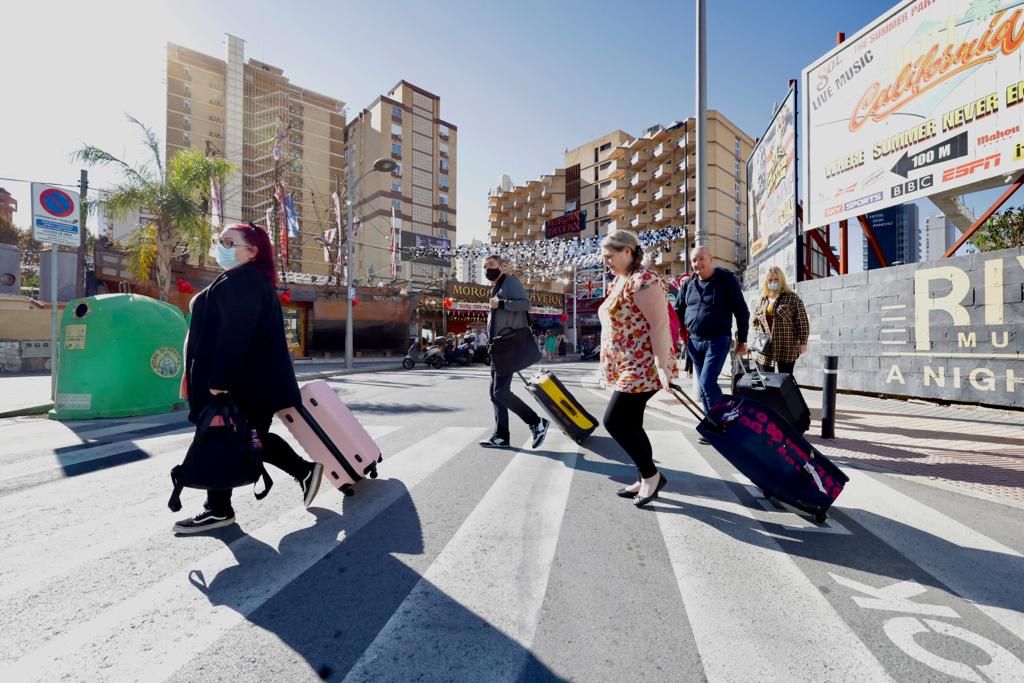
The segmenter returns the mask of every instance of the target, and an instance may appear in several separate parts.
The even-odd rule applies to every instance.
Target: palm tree
[[[72,154],[72,158],[90,165],[119,165],[124,178],[102,199],[90,203],[94,206],[104,208],[114,217],[125,217],[142,208],[155,218],[152,222],[136,231],[128,244],[129,263],[132,274],[139,282],[148,282],[154,269],[161,299],[167,301],[171,282],[171,261],[177,248],[184,245],[190,253],[205,256],[209,251],[212,238],[212,228],[207,216],[211,182],[215,179],[222,181],[236,170],[233,164],[223,159],[206,156],[196,150],[181,150],[169,159],[165,170],[162,160],[160,144],[152,130],[133,117],[127,119],[143,131],[145,144],[152,156],[152,162],[134,166],[97,147],[86,145]]]

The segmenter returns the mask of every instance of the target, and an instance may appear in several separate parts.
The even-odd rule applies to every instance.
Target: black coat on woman
[[[191,304],[192,315],[187,338],[185,366],[189,403],[189,419],[194,423],[211,398],[210,389],[227,390],[243,413],[252,421],[269,423],[275,411],[300,404],[301,399],[286,339],[280,302],[273,284],[251,262],[220,274],[211,285],[196,295]]]

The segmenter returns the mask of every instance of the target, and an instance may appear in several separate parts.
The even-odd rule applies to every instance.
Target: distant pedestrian
[[[639,474],[636,482],[617,491],[617,495],[631,499],[638,508],[655,499],[667,481],[654,464],[651,443],[643,427],[643,418],[647,402],[661,389],[667,389],[676,372],[676,360],[673,351],[668,311],[668,288],[656,272],[642,265],[643,251],[635,234],[624,230],[614,230],[602,240],[602,254],[605,264],[615,275],[609,295],[600,307],[601,333],[600,361],[604,380],[613,391],[604,418],[604,427],[635,463]]]
[[[773,265],[768,271],[763,284],[762,295],[754,314],[754,335],[751,356],[762,370],[777,369],[778,372],[792,374],[797,360],[801,354],[806,353],[809,333],[809,322],[804,304],[797,294],[790,288],[781,269]]]
[[[692,360],[705,410],[709,414],[723,394],[718,384],[718,378],[729,356],[731,344],[733,317],[737,323],[736,342],[736,354],[745,355],[749,324],[749,311],[736,276],[726,269],[714,266],[710,250],[704,246],[697,246],[690,256],[694,273],[685,284],[677,301],[676,308],[680,320],[689,332],[687,351]]]
[[[553,331],[549,331],[546,336],[544,349],[545,353],[545,358],[549,361],[553,359],[557,350],[557,339]]]
[[[558,353],[559,357],[564,357],[567,355],[568,345],[566,337],[563,335],[559,335],[558,340]]]
[[[276,411],[301,404],[301,399],[285,336],[282,311],[276,291],[276,274],[269,237],[263,229],[251,223],[231,225],[217,239],[217,262],[225,271],[208,287],[197,294],[191,302],[191,319],[186,343],[185,384],[189,407],[189,420],[196,423],[214,395],[228,394],[247,419],[248,426],[255,430],[262,445],[262,459],[285,471],[299,481],[307,508],[316,495],[321,481],[322,465],[304,460],[279,436],[268,431]],[[176,533],[189,534],[230,525],[235,522],[230,490],[209,490],[203,512],[192,518],[177,522],[173,529]]]
[[[683,325],[684,335],[680,348],[683,359],[683,370],[688,377],[693,377],[693,362],[687,350],[687,343],[688,332],[686,329],[684,321],[680,317],[680,323]],[[683,290],[687,281],[691,277],[689,273],[682,273],[677,280],[677,293],[676,298],[677,304],[682,294]]]
[[[531,305],[528,294],[519,279],[505,272],[503,261],[499,255],[495,254],[485,258],[484,265],[486,278],[493,283],[487,327],[487,334],[490,340],[504,331],[530,327],[528,313]],[[541,417],[511,391],[512,375],[499,375],[492,362],[491,373],[490,398],[494,408],[495,422],[494,432],[487,440],[479,442],[481,446],[489,448],[510,448],[509,411],[513,412],[529,426],[533,436],[532,447],[537,449],[545,438],[550,422]]]

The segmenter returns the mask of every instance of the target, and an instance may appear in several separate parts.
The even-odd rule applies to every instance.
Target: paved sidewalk
[[[836,439],[821,439],[821,390],[804,389],[803,393],[812,413],[812,425],[807,435],[810,442],[838,463],[866,467],[900,475],[932,485],[1024,507],[1024,412],[965,406],[944,406],[932,403],[843,394],[837,395]],[[677,400],[666,394],[657,396],[655,407],[693,419]]]

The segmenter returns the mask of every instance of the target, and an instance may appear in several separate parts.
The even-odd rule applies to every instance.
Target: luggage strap
[[[301,403],[294,408],[311,428],[314,433],[320,440],[345,471],[349,478],[356,482],[364,478],[356,472],[351,465],[331,439],[308,410]]]

